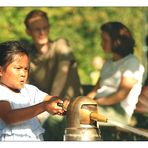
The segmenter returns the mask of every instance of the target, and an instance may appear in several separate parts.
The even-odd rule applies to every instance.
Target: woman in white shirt
[[[112,58],[110,60],[106,60],[106,61],[102,68],[101,72],[100,77],[96,85],[91,92],[90,92],[86,95],[97,100],[99,111],[108,117],[109,119],[117,121],[126,124],[130,124],[130,120],[134,111],[136,104],[138,100],[138,97],[141,91],[143,74],[144,73],[144,69],[143,65],[139,62],[138,58],[133,54],[134,52],[135,41],[131,33],[127,27],[123,24],[119,22],[107,22],[101,26],[101,32],[102,44],[101,44],[103,49],[106,53],[110,53],[112,54]]]
[[[49,112],[51,114],[61,114],[65,111],[57,105],[57,103],[63,103],[63,101],[54,96],[51,96],[44,92],[43,92],[33,85],[25,84],[27,80],[29,68],[29,63],[30,63],[28,54],[24,47],[17,41],[7,41],[9,42],[0,43],[0,141],[38,141],[42,140],[42,134],[44,130],[41,126],[36,116],[45,111]]]

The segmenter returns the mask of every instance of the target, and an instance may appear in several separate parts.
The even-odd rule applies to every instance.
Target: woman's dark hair
[[[101,31],[105,32],[110,36],[112,44],[112,49],[111,49],[113,53],[116,53],[123,57],[124,57],[131,53],[132,55],[134,51],[135,41],[131,33],[127,27],[121,23],[119,22],[108,22],[104,24],[100,27]]]
[[[49,24],[49,20],[47,15],[44,11],[40,10],[32,10],[32,11],[28,13],[24,21],[24,23],[27,29],[28,28],[29,30],[29,22],[28,24],[29,19],[30,19],[37,16],[44,17],[48,22]]]
[[[9,64],[13,62],[14,59],[17,54],[21,54],[19,55],[23,54],[27,55],[29,58],[29,54],[25,47],[21,42],[17,41],[8,41],[6,42],[0,43],[0,66],[3,66],[1,67],[6,68]]]

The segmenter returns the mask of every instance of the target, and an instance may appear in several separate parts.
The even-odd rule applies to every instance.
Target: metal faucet
[[[96,140],[100,140],[100,134],[99,130],[96,125],[97,125],[96,122],[97,121],[107,122],[107,118],[105,116],[98,114],[96,101],[86,96],[79,96],[71,102],[69,103],[66,114],[67,122],[67,127],[65,130],[64,140],[81,141],[87,140],[88,141]]]

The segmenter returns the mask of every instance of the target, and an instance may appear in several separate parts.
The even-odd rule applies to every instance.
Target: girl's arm
[[[0,101],[0,117],[5,123],[9,124],[13,124],[18,123],[23,121],[28,120],[32,118],[45,111],[47,111],[54,114],[59,114],[57,113],[62,114],[64,112],[62,108],[57,105],[57,103],[62,103],[62,101],[54,97],[54,98],[50,96],[46,96],[48,97],[45,97],[45,101],[35,105],[28,107],[17,109],[12,109],[10,103],[7,101]]]
[[[130,91],[137,82],[137,80],[132,78],[124,77],[122,77],[120,85],[118,91],[112,95],[107,97],[103,97],[99,98],[96,100],[99,105],[110,105],[115,104],[120,102],[126,98]]]

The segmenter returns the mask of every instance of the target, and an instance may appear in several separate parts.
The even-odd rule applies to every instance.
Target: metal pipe
[[[116,126],[127,130],[138,135],[143,136],[147,138],[148,138],[148,132],[143,131],[139,129],[126,125],[123,124],[112,120],[108,120],[108,124],[109,123]]]

